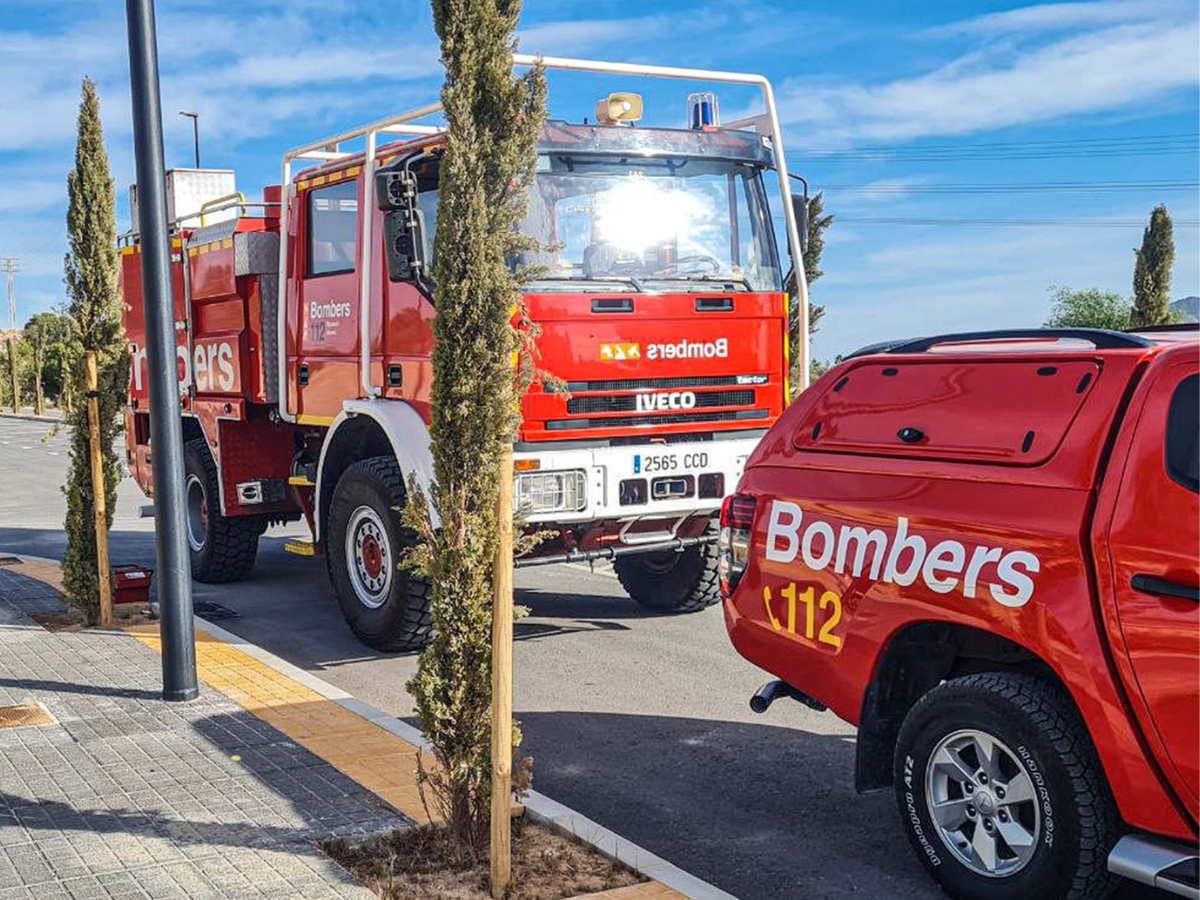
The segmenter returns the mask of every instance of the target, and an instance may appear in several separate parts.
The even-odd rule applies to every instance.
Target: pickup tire
[[[929,691],[912,708],[901,726],[894,759],[895,788],[900,814],[914,850],[934,878],[957,900],[1028,900],[1041,897],[1068,900],[1099,900],[1112,891],[1115,882],[1106,869],[1106,858],[1119,829],[1115,807],[1085,726],[1063,689],[1043,679],[1023,673],[980,673],[950,680]]]
[[[623,555],[614,560],[614,570],[622,586],[631,598],[647,608],[662,612],[686,613],[699,611],[720,602],[717,544],[713,542],[676,551],[666,551]]]
[[[265,528],[265,522],[258,516],[225,517],[220,511],[219,490],[216,467],[205,440],[193,440],[186,443],[184,455],[186,516],[191,575],[196,581],[212,584],[239,581],[249,574],[256,560],[259,539]]]
[[[431,632],[431,587],[429,581],[399,567],[406,549],[414,544],[415,536],[401,524],[401,514],[406,498],[403,476],[395,457],[381,456],[354,463],[344,472],[335,487],[329,510],[325,544],[329,575],[343,615],[354,634],[369,647],[384,652],[419,650],[428,643]]]

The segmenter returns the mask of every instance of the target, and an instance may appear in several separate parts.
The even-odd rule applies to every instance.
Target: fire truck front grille
[[[573,415],[580,414],[631,412],[637,411],[637,399],[639,395],[633,394],[624,395],[576,397],[569,400],[567,406],[568,413]],[[755,392],[750,389],[705,392],[695,394],[695,408],[703,408],[741,406],[752,406],[755,400]]]
[[[659,391],[709,387],[767,385],[770,376],[763,374],[742,375],[681,377],[567,382],[565,387],[566,391],[573,394],[593,392],[604,392],[634,390],[652,390]]]
[[[564,430],[633,427],[641,426],[685,424],[700,422],[719,422],[764,419],[769,416],[769,409],[748,409],[741,410],[714,412],[684,412],[656,415],[614,416],[590,419],[585,418],[552,420],[546,422],[546,430]]]

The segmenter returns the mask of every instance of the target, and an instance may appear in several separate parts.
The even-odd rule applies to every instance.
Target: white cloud
[[[521,31],[518,36],[521,52],[549,55],[583,56],[587,50],[608,45],[651,40],[661,36],[678,21],[669,16],[660,15],[630,18],[610,19],[575,19],[540,24]]]
[[[1194,6],[1183,0],[1100,0],[1100,2],[1076,2],[1043,4],[990,13],[928,29],[920,33],[919,37],[942,39],[964,36],[995,36],[1054,31],[1066,29],[1094,28],[1122,23],[1134,23],[1181,14],[1189,15]]]
[[[1048,286],[1057,283],[1079,288],[1094,287],[1130,295],[1134,248],[1141,240],[1141,228],[984,228],[896,230],[848,225],[831,230],[823,264],[826,275],[813,286],[813,301],[827,306],[814,346],[817,357],[830,358],[873,342],[935,333],[1006,327],[1036,327],[1042,323],[1049,309]],[[1177,228],[1173,297],[1196,293],[1200,283],[1200,249],[1195,228]],[[1144,217],[1144,209],[1115,211],[1112,218],[1138,220]],[[1195,205],[1176,213],[1177,218],[1194,218]]]
[[[1008,42],[972,49],[929,73],[877,85],[816,83],[792,79],[781,86],[781,115],[788,124],[806,126],[828,143],[859,141],[901,141],[937,135],[962,135],[1072,115],[1122,109],[1154,100],[1175,91],[1195,89],[1198,78],[1197,28],[1194,21],[1183,23],[1172,21],[1116,26],[1064,38],[1024,51]]]

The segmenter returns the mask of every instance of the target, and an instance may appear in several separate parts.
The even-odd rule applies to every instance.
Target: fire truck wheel
[[[357,637],[373,649],[390,652],[421,649],[428,641],[431,632],[430,587],[428,580],[414,576],[398,566],[404,549],[416,539],[401,523],[399,510],[405,505],[404,479],[397,461],[391,457],[377,457],[358,462],[348,468],[337,482],[329,509],[326,554],[330,577],[346,621]]]
[[[913,848],[933,877],[957,900],[1026,900],[1037,897],[1100,900],[1114,886],[1105,861],[1119,828],[1115,809],[1088,733],[1068,697],[1060,687],[1027,673],[988,672],[952,679],[929,691],[907,714],[900,731],[894,761],[894,781],[900,813]]]
[[[614,570],[622,586],[631,598],[643,606],[658,611],[683,613],[699,611],[720,601],[717,548],[715,542],[681,550],[622,555],[614,561]]]
[[[262,520],[257,517],[227,517],[221,514],[217,500],[219,490],[216,468],[206,443],[202,440],[192,440],[185,445],[185,495],[187,519],[187,532],[192,578],[203,583],[225,583],[241,580],[251,571],[257,555],[258,541],[264,529]]]

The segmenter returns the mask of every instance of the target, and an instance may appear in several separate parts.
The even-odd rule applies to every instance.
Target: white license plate
[[[634,475],[650,475],[684,473],[702,471],[709,469],[709,454],[704,451],[691,451],[687,452],[677,452],[638,454],[633,455],[632,470]]]

